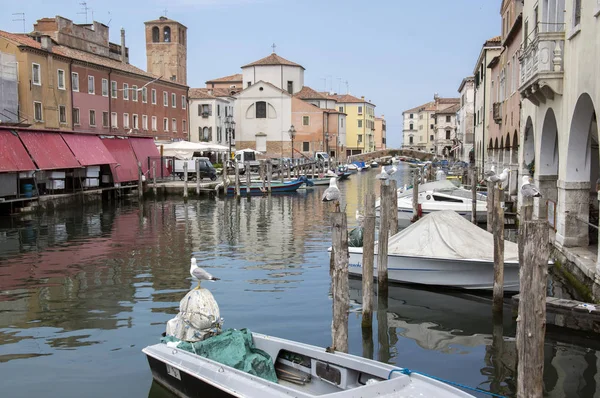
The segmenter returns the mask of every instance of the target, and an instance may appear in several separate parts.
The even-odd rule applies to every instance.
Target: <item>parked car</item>
[[[188,179],[192,180],[196,178],[196,160],[198,160],[200,168],[200,179],[206,178],[210,178],[211,181],[215,181],[217,177],[216,170],[213,166],[209,159],[205,157],[198,157],[188,160],[182,160],[176,159],[175,161],[174,174],[182,180],[184,179],[184,163],[188,163]]]

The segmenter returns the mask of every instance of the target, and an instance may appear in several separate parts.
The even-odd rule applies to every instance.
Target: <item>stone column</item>
[[[543,198],[536,198],[534,201],[534,217],[540,219],[545,219],[547,216],[547,200],[551,200],[557,203],[558,197],[557,185],[558,175],[541,175],[534,178],[534,183],[538,188]]]
[[[557,180],[558,191],[556,243],[561,246],[568,247],[585,247],[589,245],[588,226],[585,222],[589,220],[590,181],[569,181]]]

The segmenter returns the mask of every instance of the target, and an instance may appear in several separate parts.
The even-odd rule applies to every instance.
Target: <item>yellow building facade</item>
[[[358,98],[347,94],[334,96],[337,102],[336,106],[340,112],[346,113],[346,155],[349,156],[367,152],[371,152],[375,150],[375,104],[365,100],[364,97]]]

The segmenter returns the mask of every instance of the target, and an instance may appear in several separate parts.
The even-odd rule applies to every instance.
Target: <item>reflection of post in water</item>
[[[382,290],[378,291],[377,324],[378,324],[378,361],[385,363],[388,363],[390,356],[390,347],[388,331],[388,292],[387,288]]]
[[[504,380],[505,376],[503,361],[504,353],[503,328],[503,312],[501,308],[493,313],[493,329],[492,334],[491,357],[492,370],[490,386],[490,391],[493,393],[501,393],[500,390]]]
[[[372,325],[362,326],[362,341],[363,353],[362,355],[364,358],[373,359],[374,350],[373,335],[373,330]]]

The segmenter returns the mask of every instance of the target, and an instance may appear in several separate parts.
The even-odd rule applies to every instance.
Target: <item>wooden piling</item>
[[[477,168],[478,167],[474,166],[471,171],[471,182],[472,204],[471,210],[472,214],[471,217],[471,221],[473,224],[477,224],[477,187],[478,183],[477,178]]]
[[[416,222],[419,218],[418,206],[419,182],[419,176],[418,172],[415,172],[413,176],[413,193],[412,197],[413,215],[412,222]]]
[[[489,233],[493,232],[494,214],[494,183],[488,181],[487,184],[487,223],[486,228]]]
[[[282,184],[284,181],[284,175],[283,170],[284,164],[282,159],[279,160],[278,174],[278,178]]]
[[[390,223],[389,218],[390,209],[389,200],[390,197],[389,192],[390,187],[385,185],[385,181],[381,181],[380,198],[380,223],[378,239],[378,248],[377,252],[378,258],[377,264],[378,272],[378,292],[387,291],[388,287],[388,273],[387,266],[388,260],[387,256],[388,252],[389,230]]]
[[[142,179],[143,175],[142,171],[141,162],[138,162],[138,195],[139,199],[142,199],[143,197],[143,184]]]
[[[333,305],[332,344],[332,348],[337,351],[347,353],[348,351],[348,321],[349,299],[348,272],[348,259],[349,261],[348,246],[347,217],[345,212],[336,212],[332,214],[333,226],[332,236],[334,255],[334,269],[332,277]]]
[[[201,177],[200,164],[200,160],[198,159],[195,160],[196,178],[196,194],[198,198],[200,195],[200,189]]]
[[[316,178],[316,164],[313,162],[311,166],[311,178],[314,179]]]
[[[250,197],[251,177],[250,169],[250,165],[248,161],[246,161],[245,163],[244,161],[245,169],[244,167],[246,178],[246,194],[248,198]]]
[[[290,179],[291,179],[291,172],[293,171],[291,171],[293,164],[291,161],[289,164],[288,162],[286,169],[287,167],[287,178]]]
[[[227,194],[229,184],[229,180],[227,170],[227,166],[225,163],[222,170],[222,177],[224,193],[226,196]]]
[[[184,185],[183,196],[184,200],[188,198],[188,164],[187,160],[184,160],[183,166],[184,174]]]
[[[493,303],[492,308],[493,312],[502,312],[503,305],[504,291],[503,287],[504,281],[504,210],[501,205],[500,199],[501,195],[501,189],[498,187],[494,187],[494,206],[493,227],[494,249],[494,273],[493,296]]]
[[[272,182],[271,184],[272,174],[272,165],[270,161],[268,160],[266,161],[267,177],[267,183],[268,193],[271,194]]]
[[[391,237],[398,232],[398,217],[397,194],[397,181],[390,178],[389,183],[390,189],[389,194],[390,196],[389,201],[390,211],[389,215],[390,225],[389,233]]]
[[[240,189],[240,176],[239,163],[237,162],[235,162],[235,192],[236,198],[239,198],[241,194]],[[250,170],[246,170],[247,173]]]
[[[520,298],[518,311],[516,340],[518,356],[517,397],[538,398],[543,396],[544,341],[546,325],[546,303],[547,263],[549,256],[548,242],[549,236],[549,229],[546,221],[526,221],[520,225],[519,246],[523,247],[519,254],[520,272]]]
[[[367,193],[365,199],[365,209],[363,225],[363,243],[362,276],[362,291],[363,295],[362,310],[362,327],[372,328],[373,294],[374,264],[375,223],[376,225],[375,212],[375,193]]]
[[[152,161],[152,171],[153,189],[153,193],[155,197],[157,194],[156,175],[156,161]]]

